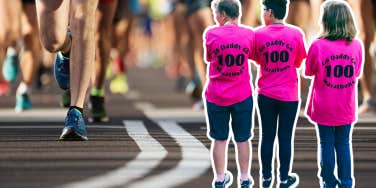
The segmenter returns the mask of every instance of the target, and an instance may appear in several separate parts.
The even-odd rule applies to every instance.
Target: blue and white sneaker
[[[60,141],[84,141],[88,140],[87,136],[86,127],[82,114],[79,110],[73,108],[68,111],[65,121],[65,123],[64,128],[60,137],[59,138]]]
[[[230,172],[226,172],[225,175],[225,179],[221,182],[215,181],[214,184],[214,188],[228,188],[232,183],[233,178],[231,173]]]
[[[281,188],[294,188],[298,186],[299,182],[299,176],[297,174],[293,173],[291,173],[288,177],[288,179],[282,182],[282,180],[280,183],[278,187]]]
[[[25,94],[17,94],[16,97],[16,102],[15,111],[17,112],[21,112],[25,110],[28,110],[32,108],[32,104],[29,97],[27,93],[23,93]]]
[[[9,50],[4,61],[3,68],[3,75],[5,80],[9,82],[12,82],[16,80],[17,75],[19,71],[19,59],[17,54],[15,53],[17,52],[9,52]]]
[[[64,90],[68,90],[70,87],[70,61],[69,57],[64,57],[62,53],[60,52],[59,51],[56,55],[56,58],[54,64],[54,76],[57,83],[60,88]]]

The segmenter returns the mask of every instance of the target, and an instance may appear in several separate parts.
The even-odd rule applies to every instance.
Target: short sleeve
[[[317,46],[314,44],[312,44],[308,52],[308,54],[305,65],[305,75],[308,76],[313,76],[318,70],[318,58],[317,60],[318,53]]]
[[[301,31],[298,39],[297,41],[298,41],[297,49],[298,47],[297,54],[297,59],[296,57],[295,62],[294,64],[296,68],[299,68],[301,66],[302,62],[307,56],[305,44],[304,39],[303,33],[302,35]]]
[[[210,62],[211,58],[211,48],[209,44],[209,34],[206,30],[203,35],[204,35],[203,40],[204,38],[203,42],[204,48],[204,54],[206,62]]]
[[[357,41],[359,45],[358,54],[358,61],[356,69],[356,76],[357,78],[360,77],[361,74],[363,70],[364,64],[364,48],[361,42]]]

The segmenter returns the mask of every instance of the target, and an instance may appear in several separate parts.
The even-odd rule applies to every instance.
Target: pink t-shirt
[[[306,52],[303,34],[301,30],[294,26],[286,24],[273,24],[259,28],[255,32],[256,41],[255,45],[256,49],[255,54],[255,62],[260,65],[257,84],[258,93],[277,100],[284,101],[299,101],[298,86],[298,76],[297,68],[299,68],[303,60],[306,56]]]
[[[239,25],[226,25],[222,26],[215,26],[207,29],[204,34],[206,59],[209,64],[208,79],[208,83],[205,92],[205,98],[210,102],[220,106],[228,106],[243,101],[252,95],[252,90],[250,76],[248,59],[250,59],[253,54],[254,48],[254,32],[249,28]]]
[[[353,123],[356,119],[357,95],[357,79],[361,73],[363,62],[361,41],[355,40],[349,43],[344,40],[331,41],[327,39],[318,39],[312,43],[307,57],[305,74],[308,76],[314,76],[313,86],[311,89],[309,103],[306,112],[311,120],[319,124],[331,126],[339,126]]]

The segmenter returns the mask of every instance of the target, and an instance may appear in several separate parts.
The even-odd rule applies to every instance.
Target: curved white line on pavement
[[[176,140],[177,144],[181,147],[182,153],[182,159],[177,166],[170,170],[164,173],[150,177],[138,182],[133,183],[128,187],[133,188],[149,188],[162,187],[164,188],[175,187],[200,176],[204,173],[209,169],[211,164],[210,157],[210,153],[208,149],[197,139],[174,122],[164,121],[157,122],[162,129],[168,133],[172,138]]]
[[[166,156],[167,152],[163,146],[159,142],[149,135],[149,134],[143,123],[140,121],[123,121],[126,129],[130,137],[134,140],[141,151],[134,160],[128,162],[125,166],[118,169],[110,172],[106,174],[95,177],[90,178],[84,181],[75,183],[71,183],[63,187],[70,188],[80,188],[84,187],[97,188],[103,188],[117,186],[122,186],[126,184],[135,179],[142,177],[146,174],[153,170]]]

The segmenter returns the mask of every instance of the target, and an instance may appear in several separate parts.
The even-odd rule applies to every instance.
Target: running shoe
[[[214,187],[217,188],[227,188],[231,185],[232,181],[232,174],[230,172],[226,172],[225,175],[225,179],[221,182],[216,181],[214,184]]]
[[[0,96],[2,96],[8,94],[10,91],[10,84],[6,81],[0,81]]]
[[[23,93],[25,94],[17,94],[16,97],[16,102],[15,111],[18,112],[16,113],[21,112],[25,110],[28,110],[32,108],[32,104],[29,97],[27,93]]]
[[[68,112],[65,121],[64,127],[61,135],[59,138],[60,141],[84,141],[88,140],[87,136],[86,127],[83,117],[82,113],[78,110],[74,108],[71,108]]]
[[[112,79],[110,83],[110,91],[115,94],[115,93],[124,94],[129,90],[129,85],[128,87],[127,79],[125,74],[120,74],[122,75],[116,75],[115,78]]]
[[[90,96],[89,105],[90,113],[89,122],[107,122],[109,121],[109,117],[107,115],[105,108],[104,101],[104,97],[96,96],[92,96],[92,95]]]
[[[279,187],[280,188],[290,188],[295,187],[297,186],[299,182],[298,179],[298,175],[294,174],[290,174],[292,175],[289,175],[287,180],[286,181],[282,183],[283,182],[280,182]]]
[[[12,82],[16,80],[17,75],[19,71],[19,59],[17,54],[15,53],[7,53],[6,57],[4,61],[3,68],[3,75],[5,80],[9,82]]]
[[[252,184],[253,183],[252,180],[248,179],[248,180],[241,181],[240,183],[240,187],[243,188],[249,188]]]
[[[266,179],[262,179],[262,187],[265,188],[270,188],[271,183],[272,179],[273,178],[270,178]]]

